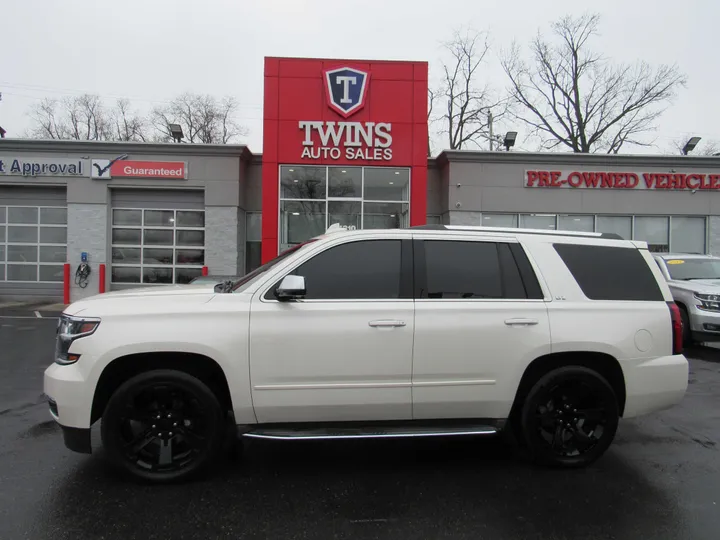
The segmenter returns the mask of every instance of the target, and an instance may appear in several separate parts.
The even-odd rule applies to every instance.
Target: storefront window
[[[409,197],[410,174],[408,169],[379,168],[365,168],[364,191],[364,199],[374,201],[407,201]]]
[[[362,167],[328,167],[328,197],[358,198],[362,197]]]
[[[292,246],[324,233],[326,229],[326,201],[281,201],[280,206],[280,248],[281,252]]]
[[[362,203],[359,201],[328,201],[328,223],[332,224],[337,223],[343,226],[358,229],[362,229],[361,216],[361,211]]]
[[[654,252],[669,252],[669,221],[668,217],[661,217],[635,216],[635,223],[634,239],[647,242],[650,250]]]
[[[284,250],[291,246],[322,234],[333,224],[359,229],[396,228],[409,226],[410,169],[404,168],[374,167],[326,167],[280,166],[281,183],[280,206],[280,251]]]
[[[39,282],[63,282],[63,265],[67,259],[67,209],[63,207],[10,207],[0,207],[0,281]]]
[[[520,214],[520,228],[541,229],[556,229],[556,215],[548,214]]]
[[[673,253],[695,253],[700,254],[705,253],[706,237],[705,238],[706,226],[706,220],[702,217],[677,217],[673,216],[671,219],[671,249]]]
[[[327,172],[327,167],[311,167],[301,166],[289,167],[283,166],[280,173],[281,179],[281,199],[307,199],[311,200],[322,199],[326,199],[327,184],[326,180]]]
[[[593,232],[595,226],[594,221],[594,216],[588,215],[558,215],[558,230],[576,231],[583,232]]]
[[[482,218],[482,225],[488,227],[518,228],[518,214],[497,214],[483,213]]]
[[[187,283],[201,274],[205,261],[205,211],[193,210],[113,209],[112,218],[111,282],[117,284],[162,284]]]
[[[620,236],[624,239],[632,239],[632,216],[598,216],[596,222],[597,232],[618,234]]]
[[[364,210],[364,217],[363,228],[368,229],[402,228],[407,227],[409,222],[408,209],[408,205],[401,203],[387,203],[367,202],[363,204]]]

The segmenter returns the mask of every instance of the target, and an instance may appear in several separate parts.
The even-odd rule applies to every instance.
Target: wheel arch
[[[511,418],[517,418],[521,410],[525,398],[534,384],[546,374],[555,369],[568,366],[580,366],[593,370],[605,378],[612,387],[617,397],[620,416],[624,414],[626,399],[626,387],[625,380],[621,365],[615,357],[607,353],[592,351],[568,351],[548,354],[538,357],[529,364],[522,375],[516,392],[511,410]]]
[[[213,359],[208,356],[196,353],[166,351],[129,354],[116,358],[103,368],[96,385],[92,402],[91,418],[90,423],[94,423],[101,417],[110,398],[120,385],[132,377],[141,373],[157,369],[170,369],[180,371],[195,377],[207,385],[215,394],[224,410],[233,411],[233,403],[226,374],[220,365]]]

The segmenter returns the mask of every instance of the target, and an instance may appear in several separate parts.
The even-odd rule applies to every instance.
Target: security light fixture
[[[693,151],[701,139],[701,137],[691,137],[687,142],[683,148],[682,151],[683,155],[687,155],[688,153]]]
[[[513,147],[515,144],[517,136],[518,133],[514,131],[508,131],[505,136],[504,139],[503,143],[506,149],[506,151],[509,151],[511,147]]]
[[[172,137],[176,143],[180,143],[184,136],[182,128],[180,124],[169,124],[170,133]]]

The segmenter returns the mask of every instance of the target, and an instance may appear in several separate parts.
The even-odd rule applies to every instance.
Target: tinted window
[[[573,275],[583,292],[589,299],[601,300],[663,301],[663,296],[655,278],[639,250],[631,248],[625,248],[585,245],[555,244],[554,247]]]
[[[331,248],[317,255],[297,268],[291,273],[305,277],[307,294],[306,299],[394,299],[400,297],[401,281],[401,240],[374,240],[348,243]]]
[[[521,276],[508,244],[501,243],[497,245],[501,271],[502,269],[502,282],[504,293],[502,297],[512,299],[519,299],[527,297]]]
[[[503,296],[498,249],[495,243],[457,241],[424,241],[427,288],[427,292],[423,291],[422,297],[431,298],[499,298]]]

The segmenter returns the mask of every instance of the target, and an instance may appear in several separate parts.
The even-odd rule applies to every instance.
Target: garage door
[[[111,261],[111,288],[116,289],[140,285],[179,284],[186,283],[201,274],[205,261],[205,226],[204,195],[201,191],[154,190],[112,190]]]
[[[67,258],[67,219],[66,192],[64,188],[38,188],[4,186],[0,188],[0,298],[49,299],[62,299],[63,266]]]

